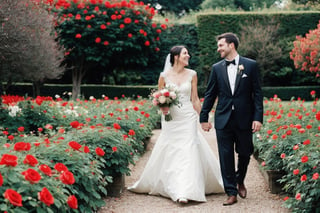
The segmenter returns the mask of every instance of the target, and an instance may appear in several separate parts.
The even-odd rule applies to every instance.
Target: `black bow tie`
[[[226,66],[230,66],[228,65],[232,64],[236,65],[235,60],[235,59],[231,61],[229,61],[225,60],[226,64]]]

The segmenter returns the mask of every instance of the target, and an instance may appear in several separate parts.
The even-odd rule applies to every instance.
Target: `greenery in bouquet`
[[[169,108],[174,105],[178,105],[180,104],[179,100],[178,93],[173,87],[166,87],[159,90],[152,92],[151,97],[153,105],[158,107],[161,108]],[[172,120],[172,117],[169,110],[168,114],[164,115],[165,119],[165,121],[169,121]]]

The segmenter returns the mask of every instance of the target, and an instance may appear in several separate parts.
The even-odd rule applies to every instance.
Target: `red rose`
[[[79,144],[79,143],[75,141],[71,141],[68,143],[70,147],[76,150],[78,150],[83,146]]]
[[[319,173],[314,173],[312,177],[312,179],[317,180],[319,177]],[[1,184],[1,180],[0,182]],[[0,184],[0,186],[1,186],[1,185]]]
[[[63,172],[68,171],[68,168],[62,163],[56,163],[54,167],[58,172]]]
[[[301,157],[301,162],[304,163],[308,162],[308,156],[305,156]]]
[[[130,129],[128,133],[128,135],[134,136],[135,135],[135,131],[131,129]]]
[[[17,164],[18,157],[14,155],[4,154],[3,154],[1,159],[0,161],[0,165],[12,166],[15,167],[18,163]]]
[[[43,164],[39,166],[39,168],[42,172],[48,176],[52,176],[52,172],[51,168],[47,165],[45,164]]]
[[[27,169],[26,171],[22,172],[22,175],[24,175],[26,180],[30,182],[32,184],[37,183],[41,180],[41,176],[40,175],[37,171],[31,168]]]
[[[317,121],[318,119],[320,122],[320,111],[318,111],[315,116]]]
[[[116,152],[117,151],[117,147],[112,147],[113,152]]]
[[[69,171],[66,171],[61,173],[59,179],[60,177],[60,179],[64,184],[73,185],[71,184],[75,183],[75,181],[73,173]]]
[[[100,156],[104,156],[105,152],[99,147],[98,146],[95,150],[96,154]]]
[[[26,155],[26,156],[23,162],[25,164],[29,164],[31,166],[36,166],[34,165],[38,164],[38,160],[32,155]]]
[[[307,176],[306,175],[302,175],[301,178],[301,182],[303,182],[307,180]]]
[[[3,177],[1,173],[0,174],[0,188],[3,184]]]
[[[78,207],[78,205],[77,198],[73,195],[72,195],[68,197],[67,204],[68,204],[70,208],[75,209],[79,208]]]
[[[295,169],[294,171],[293,169],[293,174],[296,175],[300,174],[299,173],[299,169]]]
[[[54,202],[54,198],[50,192],[46,187],[43,187],[42,191],[38,193],[38,197],[40,201],[41,201],[48,206],[52,205]]]
[[[84,153],[89,153],[90,151],[89,147],[88,146],[84,146]]]
[[[114,123],[113,126],[115,129],[121,129],[121,127],[118,123]]]
[[[14,149],[16,151],[29,151],[31,147],[31,144],[30,143],[22,142],[17,142],[16,144],[15,142]]]
[[[77,121],[73,121],[69,124],[73,127],[71,128],[78,128],[80,125],[81,124]]]
[[[22,203],[22,197],[19,193],[12,189],[7,189],[4,194],[5,199],[8,199],[11,204],[15,206],[23,206]]]
[[[17,130],[20,132],[23,132],[24,131],[24,127],[21,126],[20,128],[19,126]]]

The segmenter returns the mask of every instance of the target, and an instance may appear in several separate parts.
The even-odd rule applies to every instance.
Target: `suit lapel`
[[[243,72],[239,73],[239,65],[244,63],[243,62],[241,55],[239,58],[239,62],[237,66],[237,72],[235,86],[234,91],[234,95],[239,86],[240,81],[242,76],[241,77],[242,73]]]

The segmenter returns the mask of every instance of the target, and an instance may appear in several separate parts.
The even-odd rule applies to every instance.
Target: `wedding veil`
[[[169,71],[172,67],[172,66],[170,62],[170,53],[169,53],[166,58],[164,66],[163,72]]]

